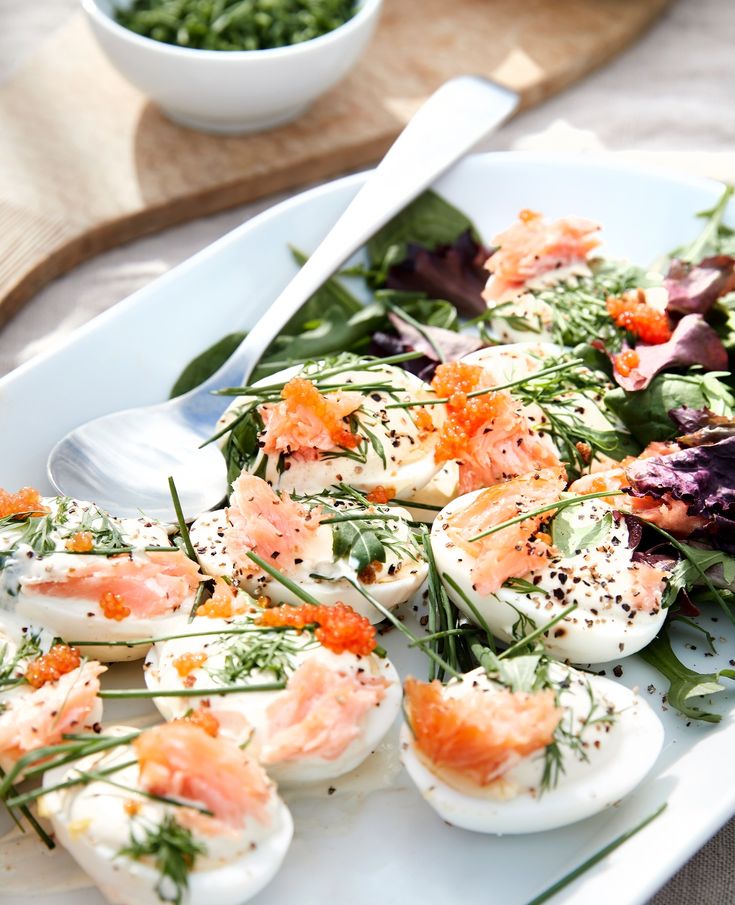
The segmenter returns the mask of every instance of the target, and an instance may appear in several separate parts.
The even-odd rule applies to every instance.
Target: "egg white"
[[[86,642],[83,651],[85,656],[105,662],[136,660],[145,656],[146,646],[109,646],[103,643],[143,639],[158,634],[167,634],[187,619],[189,607],[185,605],[177,612],[159,616],[139,617],[132,613],[120,622],[105,617],[97,601],[74,596],[50,596],[34,592],[34,585],[49,581],[63,581],[74,574],[82,564],[99,562],[102,556],[64,553],[67,533],[83,529],[82,521],[89,511],[98,511],[94,503],[71,499],[63,526],[59,525],[48,535],[58,551],[39,555],[27,544],[21,542],[0,571],[0,609],[29,626],[42,626],[53,635],[65,640]],[[119,519],[111,517],[128,544],[136,549],[129,555],[132,560],[146,561],[147,557],[143,548],[147,546],[170,546],[167,530],[164,525],[145,519]],[[0,532],[0,548],[11,545],[18,536],[19,528],[11,526]],[[59,498],[43,499],[44,505],[55,515]]]
[[[167,813],[176,814],[176,808],[100,782],[91,782],[86,785],[50,792],[41,799],[40,812],[50,818],[56,837],[94,881],[108,900],[116,905],[161,905],[155,887],[162,878],[149,859],[145,861],[116,856],[119,850],[130,843],[131,818],[124,810],[125,802],[133,799],[140,803],[139,819],[158,825]],[[292,839],[293,825],[292,816],[273,788],[268,807],[269,826],[249,818],[242,830],[213,835],[194,832],[194,838],[206,846],[208,854],[199,856],[189,876],[189,892],[185,899],[187,905],[238,905],[248,900],[268,884],[280,867]],[[135,758],[130,746],[120,747],[47,772],[43,780],[46,788],[73,777],[76,769],[100,769]],[[137,787],[138,767],[134,764],[114,774],[115,781],[133,788]],[[107,730],[108,734],[124,735],[132,731],[127,727],[117,726]]]
[[[347,456],[321,457],[315,461],[304,461],[292,456],[285,456],[287,467],[281,471],[277,456],[268,456],[261,452],[253,464],[252,472],[260,474],[275,488],[291,493],[310,494],[322,492],[325,488],[343,482],[363,492],[369,492],[380,486],[393,488],[397,497],[409,499],[430,481],[439,468],[433,457],[433,436],[420,434],[409,409],[385,408],[389,404],[423,398],[429,394],[429,388],[419,378],[400,368],[377,363],[371,371],[344,371],[334,380],[344,384],[352,384],[359,393],[360,385],[388,380],[397,390],[393,395],[383,392],[364,392],[360,417],[374,435],[386,459],[385,465],[371,444],[367,444],[365,463],[357,462]],[[258,382],[259,387],[287,381],[298,374],[308,378],[314,367],[303,368],[296,366],[269,376]],[[248,397],[238,397],[227,409],[218,423],[217,432],[224,430],[252,399]]]
[[[608,729],[602,724],[588,726],[581,738],[589,742],[585,750],[588,760],[580,760],[574,752],[562,745],[564,770],[553,788],[539,792],[543,770],[543,751],[523,758],[501,777],[483,789],[469,783],[447,782],[447,776],[419,752],[409,726],[404,725],[401,731],[401,758],[408,773],[429,805],[449,824],[476,832],[499,834],[531,833],[557,828],[589,817],[613,805],[636,787],[655,763],[663,743],[663,727],[649,705],[634,692],[608,679],[580,672],[555,663],[549,672],[555,682],[570,684],[560,692],[559,705],[564,708],[563,725],[578,730],[590,707],[588,686],[600,708],[612,707],[616,714]],[[453,682],[444,689],[447,696],[462,696],[475,682],[490,690],[494,686],[480,668],[464,676],[464,682]]]
[[[373,752],[393,724],[402,704],[400,679],[391,661],[374,655],[360,657],[348,652],[336,654],[314,641],[306,631],[300,634],[293,632],[289,636],[300,649],[293,659],[294,669],[312,657],[329,668],[354,673],[364,669],[389,681],[383,699],[364,716],[360,733],[337,758],[328,760],[320,756],[310,755],[265,766],[269,773],[279,784],[295,785],[336,778],[354,769]],[[150,650],[145,666],[145,681],[150,690],[205,687],[210,688],[218,684],[206,671],[222,669],[228,649],[217,635],[210,636],[178,639],[158,643]],[[267,708],[285,694],[284,690],[205,697],[212,712],[220,721],[220,733],[231,737],[241,744],[247,741],[257,751],[268,723]],[[197,697],[154,698],[155,704],[166,720],[182,716],[189,708],[196,707],[204,699]],[[196,684],[187,687],[172,662],[183,653],[206,653],[208,658],[205,664],[190,674]],[[198,617],[191,625],[191,631],[211,631],[225,632],[229,626],[245,623]],[[273,674],[255,670],[241,684],[259,684],[273,681]]]
[[[481,594],[473,586],[472,570],[474,558],[452,542],[447,532],[447,518],[469,506],[482,491],[476,491],[458,498],[447,506],[434,522],[431,539],[438,570],[450,576],[469,599],[496,636],[509,643],[514,640],[514,628],[521,614],[540,627],[554,618],[574,602],[579,606],[540,639],[550,656],[580,664],[595,664],[630,655],[640,650],[653,640],[666,618],[666,610],[661,607],[649,613],[632,607],[630,567],[633,552],[628,545],[628,530],[624,520],[614,522],[608,537],[602,546],[583,551],[570,557],[553,557],[540,568],[521,577],[531,581],[535,575],[537,585],[548,593],[522,593],[503,587],[491,594]],[[576,516],[591,528],[614,508],[601,500],[586,500],[573,507]],[[473,622],[477,618],[461,595],[450,584],[445,582],[446,591],[458,608]],[[598,571],[600,580],[589,584],[589,568]]]
[[[369,584],[359,578],[354,564],[347,558],[334,559],[332,529],[329,524],[320,525],[307,539],[300,554],[301,562],[290,568],[275,562],[275,566],[302,589],[324,605],[330,606],[340,602],[347,604],[374,623],[380,622],[384,616],[351,582],[365,585],[367,591],[384,607],[390,610],[409,599],[422,585],[427,575],[428,568],[406,522],[410,514],[398,507],[375,507],[376,513],[395,515],[395,519],[384,522],[396,542],[403,544],[416,558],[386,547],[386,561],[376,568]],[[276,601],[297,604],[303,602],[294,592],[260,569],[249,559],[237,563],[228,551],[224,533],[228,523],[225,509],[201,515],[191,526],[190,535],[202,569],[207,575],[232,577],[239,586],[255,597],[266,595]],[[355,513],[361,514],[365,511],[360,508]],[[344,508],[345,515],[353,510]]]

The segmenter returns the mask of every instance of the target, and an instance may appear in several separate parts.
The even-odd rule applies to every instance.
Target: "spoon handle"
[[[446,82],[422,105],[324,239],[225,364],[201,386],[192,391],[192,395],[246,382],[267,347],[288,321],[326,280],[381,227],[483,138],[508,118],[518,104],[518,96],[513,92],[481,77],[461,76]]]

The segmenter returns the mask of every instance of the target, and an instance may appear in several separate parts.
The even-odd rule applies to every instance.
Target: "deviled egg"
[[[260,394],[240,398],[228,408],[218,425],[219,433],[231,429],[224,441],[241,468],[265,478],[273,487],[290,493],[311,494],[343,482],[363,492],[390,487],[392,497],[409,498],[429,482],[440,466],[433,461],[433,424],[425,411],[422,418],[417,408],[400,406],[424,398],[428,388],[420,379],[398,367],[346,353],[335,359],[286,370],[265,378],[252,388]]]
[[[205,704],[220,724],[222,734],[250,747],[278,782],[301,783],[334,778],[355,768],[375,749],[392,724],[401,706],[400,680],[390,660],[375,653],[374,630],[368,621],[343,605],[331,607],[285,605],[228,620],[197,616],[190,627],[191,636],[159,642],[150,650],[145,667],[146,683],[151,690],[182,691],[182,696],[155,697],[153,701],[166,719],[182,716],[193,706]],[[275,685],[269,690],[248,690],[246,686]]]
[[[139,639],[166,632],[188,615],[201,579],[198,568],[180,549],[171,545],[165,527],[149,519],[115,519],[94,504],[61,496],[41,499],[37,511],[2,520],[0,524],[0,548],[7,552],[0,560],[0,608],[31,625],[41,625],[64,640],[85,642],[84,654],[107,661],[136,659],[144,655],[145,647],[108,646],[104,643]]]
[[[541,638],[550,655],[576,663],[598,663],[633,654],[654,639],[667,615],[661,600],[666,586],[666,573],[648,563],[635,561],[626,523],[614,509],[614,500],[587,499],[566,507],[552,518],[553,503],[574,497],[564,494],[564,476],[556,470],[548,469],[457,498],[435,519],[431,539],[436,563],[452,601],[473,621],[485,620],[494,634],[508,642],[514,641],[514,626],[524,619],[539,628],[573,605],[577,607]],[[502,528],[498,527],[528,512],[529,517]],[[539,507],[547,511],[532,515]]]
[[[46,772],[43,782],[48,792],[41,800],[41,813],[51,819],[56,837],[100,888],[107,900],[118,905],[160,905],[161,901],[185,902],[189,905],[240,905],[261,890],[276,875],[288,848],[294,831],[291,816],[268,777],[252,755],[225,737],[208,734],[217,728],[184,721],[147,729],[131,742]],[[134,730],[116,726],[107,733],[130,737]],[[56,786],[82,777],[87,781],[64,788]]]
[[[354,585],[367,586],[371,595],[388,610],[407,600],[419,589],[428,573],[421,549],[407,520],[408,514],[400,508],[369,504],[359,495],[325,494],[293,499],[283,492],[277,494],[264,480],[244,472],[234,483],[229,508],[201,515],[191,527],[190,536],[203,570],[209,575],[225,577],[254,596],[269,596],[280,601],[297,603],[301,600],[290,588],[277,580],[248,556],[254,553],[321,603],[331,605],[342,601],[374,622],[379,622],[384,617]]]
[[[524,668],[512,671],[512,659],[498,664],[509,671],[489,674],[481,667],[447,684],[423,683],[410,679],[406,682],[406,723],[401,732],[401,756],[408,773],[429,805],[448,823],[471,831],[500,834],[528,833],[552,829],[581,820],[609,807],[633,790],[651,769],[663,744],[663,728],[648,704],[632,691],[612,681],[536,657],[523,656]],[[533,676],[535,658],[536,675],[523,690],[517,687],[519,675]]]

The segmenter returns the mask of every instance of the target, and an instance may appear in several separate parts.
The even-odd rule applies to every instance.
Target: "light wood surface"
[[[343,83],[319,101],[299,121],[271,132],[245,137],[215,137],[187,130],[168,122],[159,111],[114,71],[99,51],[80,14],[38,50],[28,64],[0,90],[0,326],[42,285],[94,254],[148,232],[272,193],[369,164],[379,158],[419,104],[445,79],[467,71],[489,76],[521,93],[523,106],[536,104],[575,81],[628,45],[667,6],[667,0],[387,0],[379,30],[363,59]]]

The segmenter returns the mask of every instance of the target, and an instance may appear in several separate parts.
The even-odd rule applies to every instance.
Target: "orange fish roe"
[[[125,605],[124,596],[109,591],[102,594],[99,600],[99,605],[105,618],[120,622],[129,616],[131,612],[130,608]]]
[[[447,417],[441,427],[434,458],[440,463],[461,458],[466,451],[470,440],[487,422],[493,420],[499,413],[500,393],[490,392],[468,399],[468,393],[480,388],[484,371],[481,367],[460,362],[452,362],[439,365],[431,384],[434,391],[439,398],[448,398],[446,409]]]
[[[235,598],[235,592],[231,586],[222,579],[218,578],[216,581],[214,593],[210,599],[198,607],[196,611],[196,616],[203,616],[209,618],[220,618],[224,619],[231,618],[235,613],[241,611],[234,606]]]
[[[416,425],[420,431],[427,432],[431,432],[435,430],[435,425],[431,416],[426,408],[421,407],[414,410],[413,415]]]
[[[141,802],[133,799],[127,799],[122,807],[127,815],[132,817],[137,815],[141,809]]]
[[[640,359],[638,353],[632,349],[627,349],[613,356],[613,361],[614,367],[622,377],[627,377],[640,363]]]
[[[48,682],[55,682],[62,676],[78,668],[81,661],[79,649],[60,644],[56,644],[45,654],[32,661],[28,666],[24,676],[27,682],[34,688],[39,688]]]
[[[336,653],[348,652],[361,656],[367,656],[376,649],[375,630],[368,620],[343,602],[332,606],[305,604],[296,607],[287,605],[271,608],[265,611],[258,620],[259,624],[267,626],[285,626],[301,629],[308,625],[317,624],[315,636],[323,646]]]
[[[396,491],[395,487],[389,486],[378,485],[366,495],[366,499],[371,503],[376,504],[387,504],[396,495]]]
[[[182,719],[184,721],[198,727],[211,737],[215,738],[219,735],[220,724],[218,720],[207,706],[201,704],[201,706],[185,715]]]
[[[23,487],[15,493],[11,493],[0,488],[0,518],[5,518],[14,515],[39,515],[49,511],[42,505],[40,491],[30,487]]]
[[[185,653],[174,659],[173,664],[177,671],[180,677],[184,678],[194,671],[202,666],[206,662],[208,658],[205,653]]]
[[[551,744],[556,729],[562,717],[562,711],[556,707],[553,691],[549,689],[533,693],[502,689],[492,695],[476,688],[461,697],[450,697],[444,694],[444,688],[437,680],[427,684],[408,677],[405,683],[405,697],[408,716],[417,747],[437,767],[454,771],[480,786],[487,785],[517,763],[519,757],[525,757]]]
[[[76,553],[85,553],[91,551],[94,547],[94,537],[92,533],[88,531],[81,531],[73,534],[67,541],[65,545],[66,550]]]
[[[626,330],[634,335],[644,343],[649,344],[660,344],[670,340],[672,333],[671,324],[666,313],[655,308],[648,304],[643,290],[639,289],[626,292],[620,297],[611,297],[607,299],[607,309],[616,326]]]

